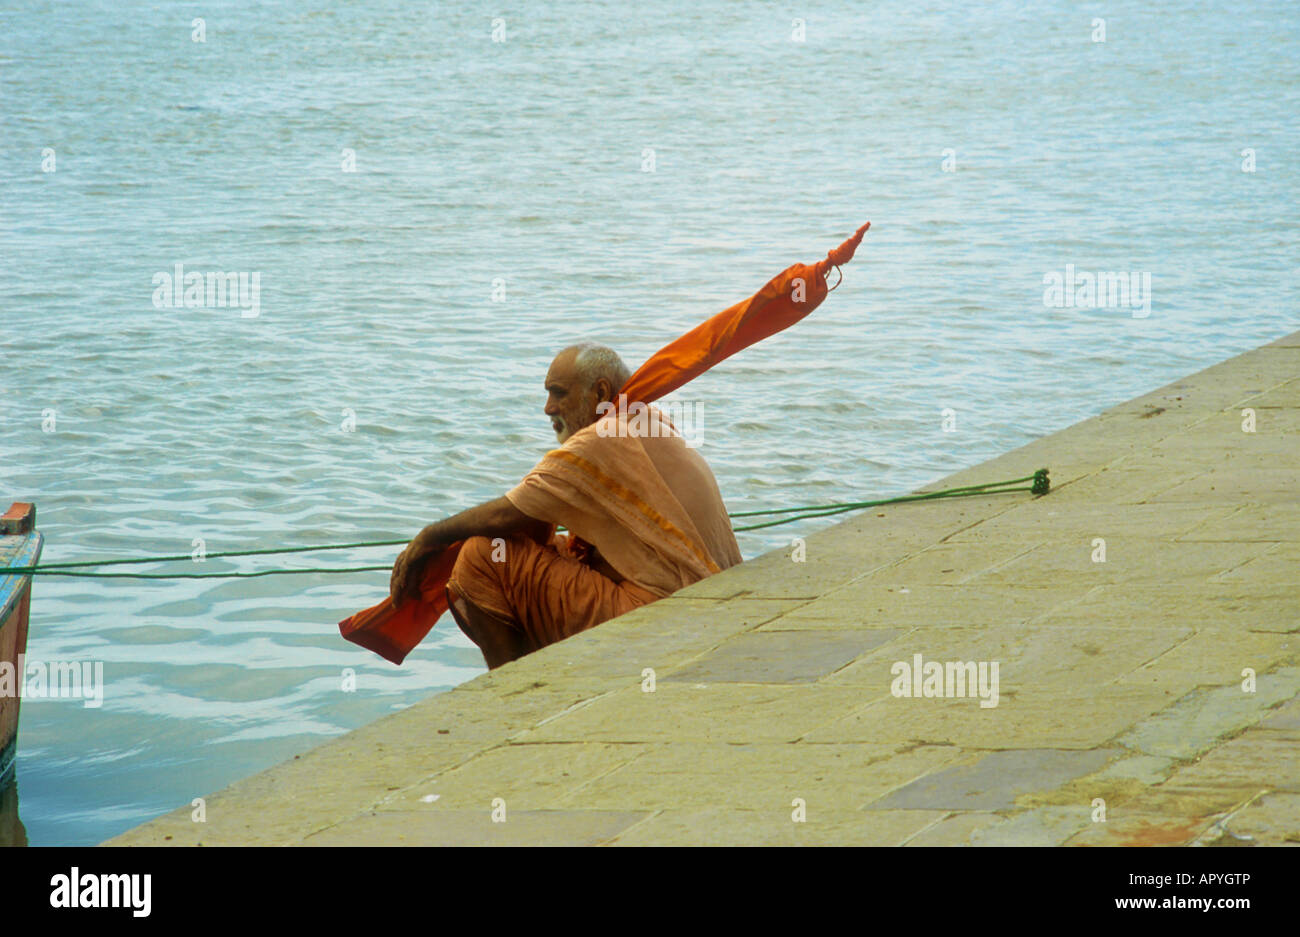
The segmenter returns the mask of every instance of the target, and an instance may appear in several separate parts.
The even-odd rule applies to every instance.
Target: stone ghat
[[[358,730],[206,798],[206,823],[192,823],[189,805],[109,841],[109,845],[338,844],[691,844],[1024,845],[1273,844],[1300,842],[1300,776],[1293,767],[1300,738],[1300,457],[1300,333],[1295,333],[937,483],[933,489],[1023,476],[1049,466],[1054,490],[1045,498],[1019,493],[876,508],[807,538],[804,563],[779,550]]]

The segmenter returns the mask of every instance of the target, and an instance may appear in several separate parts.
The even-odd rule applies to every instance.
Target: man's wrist
[[[441,538],[436,524],[431,524],[418,533],[415,539],[417,551],[421,556],[428,555],[437,551],[446,544],[441,543]]]

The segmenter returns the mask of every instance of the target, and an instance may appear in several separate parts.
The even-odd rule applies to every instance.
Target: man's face
[[[565,351],[554,359],[547,374],[545,386],[548,396],[544,412],[550,417],[559,443],[563,444],[573,433],[595,422],[599,400],[597,391],[584,389],[575,367],[576,352]]]

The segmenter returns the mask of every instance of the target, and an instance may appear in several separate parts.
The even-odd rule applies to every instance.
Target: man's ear
[[[616,396],[614,388],[611,381],[603,377],[596,380],[594,388],[597,394],[597,402],[613,402]]]

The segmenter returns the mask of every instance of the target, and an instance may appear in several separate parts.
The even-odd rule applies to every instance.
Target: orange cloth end
[[[420,585],[420,598],[404,600],[395,605],[390,596],[374,607],[356,613],[338,624],[342,638],[376,653],[395,664],[401,664],[410,651],[422,641],[448,607],[446,587],[463,541],[457,541],[426,562]]]

